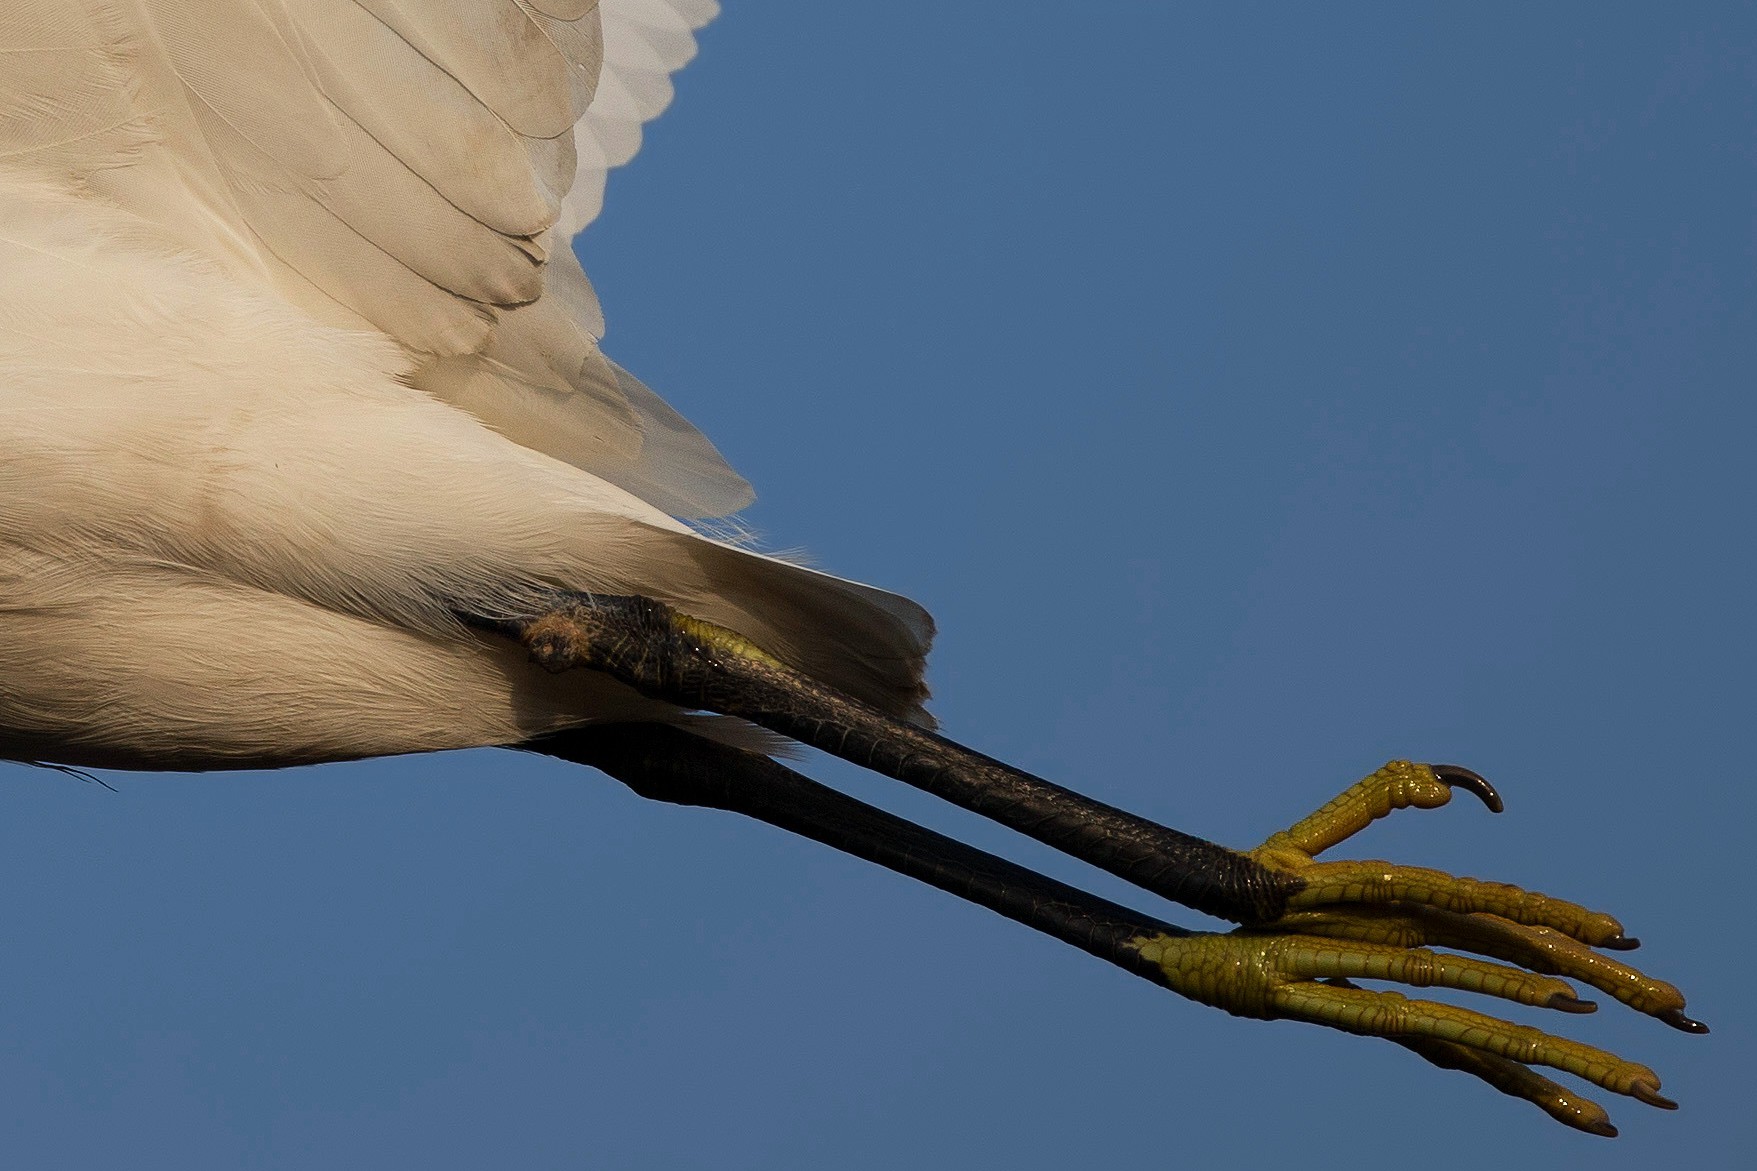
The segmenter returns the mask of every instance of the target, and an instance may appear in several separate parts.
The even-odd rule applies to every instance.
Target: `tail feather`
[[[926,660],[934,634],[933,619],[923,607],[902,596],[697,535],[650,528],[639,543],[658,563],[648,580],[666,583],[652,595],[693,615],[733,629],[791,665],[818,680],[897,717],[925,727],[935,724],[924,706],[930,694],[924,679]]]

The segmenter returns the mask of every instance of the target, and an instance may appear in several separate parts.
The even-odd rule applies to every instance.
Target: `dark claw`
[[[1641,946],[1639,938],[1630,936],[1620,936],[1603,942],[1599,946],[1605,950],[1613,950],[1622,951],[1635,950]]]
[[[1658,1019],[1667,1024],[1682,1031],[1697,1034],[1706,1034],[1710,1031],[1707,1025],[1688,1017],[1680,1009],[1672,1009],[1658,1015]]]
[[[1631,1088],[1631,1094],[1639,1100],[1650,1105],[1661,1108],[1674,1110],[1678,1108],[1677,1103],[1659,1094],[1654,1086],[1645,1081],[1636,1081]]]
[[[1571,995],[1558,993],[1549,998],[1545,1005],[1549,1008],[1571,1013],[1584,1014],[1596,1012],[1598,1005],[1594,1002],[1580,999]]]
[[[1427,765],[1439,780],[1453,788],[1463,788],[1478,796],[1491,812],[1500,813],[1505,809],[1500,795],[1488,780],[1474,771],[1460,766],[1444,764]]]

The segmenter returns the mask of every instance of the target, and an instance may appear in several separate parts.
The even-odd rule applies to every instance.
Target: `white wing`
[[[641,146],[642,125],[661,114],[674,96],[670,76],[694,58],[696,47],[693,33],[718,15],[718,0],[600,0],[598,5],[603,41],[603,59],[596,94],[574,133],[578,163],[572,188],[566,197],[557,230],[571,238],[594,219],[601,208],[606,171],[629,161]]]
[[[417,384],[520,443],[591,472],[682,518],[722,515],[749,503],[751,491],[698,432],[599,352],[602,317],[569,238],[597,212],[605,171],[634,154],[642,125],[669,102],[669,73],[694,55],[693,31],[716,12],[711,0],[18,0],[8,6],[0,69],[0,159],[84,184],[171,228],[189,243],[328,321],[383,330],[418,359]]]

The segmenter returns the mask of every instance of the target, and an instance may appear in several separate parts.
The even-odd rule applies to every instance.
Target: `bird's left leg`
[[[1352,837],[1374,821],[1402,808],[1433,809],[1448,803],[1454,788],[1468,789],[1494,813],[1503,810],[1500,796],[1485,778],[1462,767],[1393,761],[1355,784],[1313,814],[1269,838],[1249,855],[1278,872],[1298,875],[1305,881],[1275,925],[1313,934],[1406,947],[1436,945],[1490,954],[1533,970],[1569,975],[1683,1031],[1704,1032],[1706,1028],[1683,1014],[1684,999],[1673,986],[1643,976],[1592,949],[1631,950],[1638,946],[1613,917],[1512,885],[1459,877],[1440,871],[1379,861],[1317,862],[1316,856]]]
[[[528,618],[478,623],[522,642],[545,668],[599,670],[654,698],[683,707],[734,715],[944,797],[1165,897],[1246,926],[1230,936],[1139,938],[1139,948],[1180,992],[1241,1015],[1287,1017],[1400,1040],[1437,1063],[1466,1069],[1519,1096],[1540,1100],[1526,1064],[1553,1064],[1660,1105],[1651,1071],[1561,1048],[1533,1030],[1454,1008],[1353,988],[1351,977],[1468,987],[1494,994],[1517,987],[1516,999],[1579,1011],[1590,1007],[1552,984],[1515,981],[1498,965],[1425,951],[1424,943],[1455,947],[1591,984],[1676,1027],[1698,1032],[1676,990],[1596,953],[1594,946],[1631,946],[1616,921],[1571,903],[1511,887],[1390,864],[1317,862],[1314,855],[1394,808],[1442,804],[1454,784],[1499,803],[1485,783],[1463,770],[1400,763],[1381,770],[1317,813],[1251,851],[1235,851],[1124,812],[1023,772],[861,703],[794,670],[737,634],[645,598],[573,595]],[[1539,1103],[1561,1116],[1554,1096]]]
[[[1565,984],[1526,985],[1508,976],[1541,973],[1580,981],[1685,1032],[1706,1033],[1706,1027],[1684,1015],[1680,991],[1594,950],[1637,947],[1613,918],[1523,888],[1378,861],[1318,862],[1316,856],[1399,808],[1434,808],[1448,803],[1453,787],[1467,788],[1498,813],[1502,800],[1488,781],[1467,769],[1397,761],[1378,770],[1305,819],[1267,839],[1249,855],[1277,873],[1299,875],[1304,885],[1288,897],[1287,910],[1272,922],[1248,924],[1227,936],[1167,935],[1138,942],[1167,969],[1170,986],[1239,1015],[1297,1019],[1396,1041],[1436,1065],[1470,1073],[1508,1094],[1529,1100],[1569,1126],[1610,1137],[1617,1133],[1601,1109],[1528,1068],[1534,1064],[1553,1066],[1650,1104],[1672,1109],[1651,1070],[1590,1048],[1466,1009],[1359,988],[1351,978],[1462,988],[1570,1012],[1594,1011]],[[1511,969],[1433,950],[1432,946],[1468,952],[1516,965]],[[1313,936],[1339,941],[1333,951],[1314,943]]]
[[[1581,1005],[1563,981],[1463,956],[1439,956],[1380,944],[1336,945],[1326,938],[1289,932],[1213,934],[1188,931],[1064,884],[896,817],[810,780],[763,756],[706,740],[678,728],[649,724],[591,726],[546,737],[523,747],[601,769],[649,799],[735,811],[818,841],[981,905],[1185,996],[1244,1015],[1301,1019],[1396,1040],[1436,1064],[1471,1073],[1506,1093],[1531,1101],[1567,1125],[1603,1136],[1616,1133],[1603,1109],[1530,1068],[1531,1063],[1559,1067],[1610,1089],[1659,1103],[1651,1070],[1590,1046],[1445,1005],[1362,991],[1348,981],[1350,975],[1469,990],[1528,1004],[1570,1010]],[[1353,1018],[1337,1012],[1330,1001],[1338,996]]]

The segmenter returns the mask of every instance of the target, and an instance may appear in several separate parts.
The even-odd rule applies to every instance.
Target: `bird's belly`
[[[629,697],[598,697],[590,681],[553,678],[526,663],[517,647],[494,645],[453,627],[450,611],[510,605],[537,582],[595,588],[626,583],[562,548],[608,514],[625,522],[639,504],[592,477],[520,447],[399,380],[408,360],[385,338],[330,328],[172,248],[122,213],[42,187],[11,187],[0,168],[0,391],[0,756],[143,768],[258,766],[510,742],[589,716],[621,718]]]
[[[584,674],[554,677],[529,664],[521,650],[460,633],[453,639],[400,629],[245,586],[193,576],[186,569],[118,560],[66,560],[0,543],[0,757],[106,767],[168,769],[258,767],[515,742],[577,722],[588,712],[597,718],[649,718],[655,705]]]
[[[386,337],[335,328],[188,253],[145,222],[51,186],[21,181],[0,170],[0,528],[0,756],[153,768],[255,766],[511,742],[583,718],[676,720],[681,713],[582,672],[552,678],[524,661],[522,651],[464,634],[453,615],[526,613],[562,590],[649,596],[739,632],[790,663],[863,698],[914,711],[931,623],[918,607],[870,589],[713,543],[617,485],[520,445],[406,382],[412,360]]]

